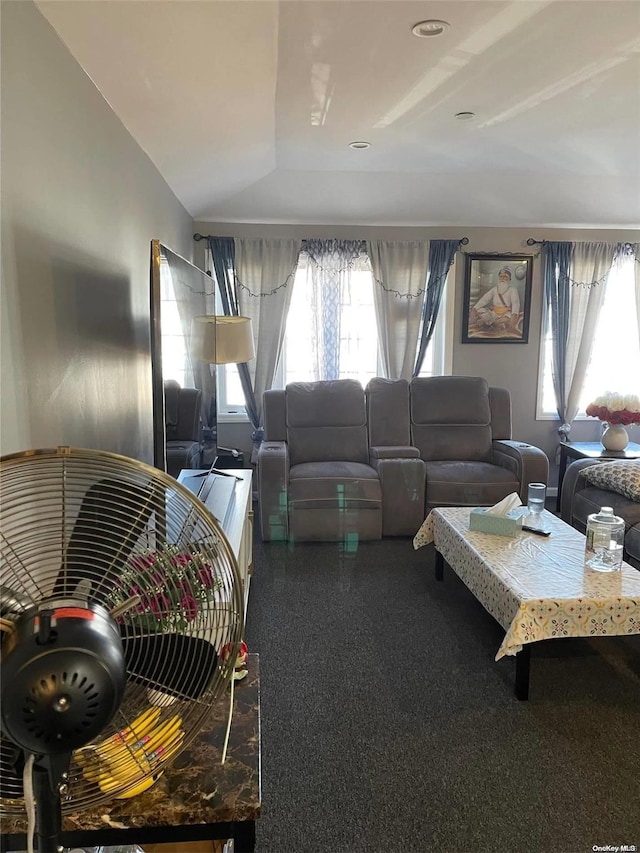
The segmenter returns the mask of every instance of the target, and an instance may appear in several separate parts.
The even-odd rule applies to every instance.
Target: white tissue
[[[513,492],[500,501],[492,507],[486,509],[486,514],[498,516],[506,516],[515,509],[523,505],[517,492]]]

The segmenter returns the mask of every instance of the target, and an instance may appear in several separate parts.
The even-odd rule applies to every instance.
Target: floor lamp
[[[255,358],[255,351],[251,318],[241,316],[219,315],[204,315],[193,317],[191,327],[191,356],[193,360],[211,364],[245,363]],[[225,450],[238,459],[239,455],[237,450],[218,447],[217,440],[217,398],[216,401],[216,455],[219,450]],[[219,464],[220,460],[216,458],[213,463],[212,468]]]

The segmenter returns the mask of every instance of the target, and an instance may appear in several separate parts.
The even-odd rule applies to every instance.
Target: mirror
[[[151,338],[154,438],[154,465],[176,477],[182,468],[207,467],[215,460],[217,440],[216,403],[216,365],[193,361],[190,356],[191,321],[194,316],[215,314],[215,284],[211,276],[165,246],[158,240],[152,240],[151,246],[150,294],[151,310]]]

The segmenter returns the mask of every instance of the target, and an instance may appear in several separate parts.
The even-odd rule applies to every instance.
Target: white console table
[[[244,592],[244,615],[246,620],[246,615],[250,581],[253,567],[253,548],[252,470],[248,469],[228,469],[228,473],[223,474],[207,473],[207,470],[183,469],[178,476],[178,481],[200,496],[202,501],[219,522],[226,535],[238,564]]]

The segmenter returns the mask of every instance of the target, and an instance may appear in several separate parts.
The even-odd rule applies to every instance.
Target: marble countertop
[[[251,653],[248,657],[248,675],[234,686],[234,710],[225,764],[221,764],[229,707],[228,694],[217,702],[198,736],[178,757],[153,787],[135,797],[99,805],[93,810],[63,814],[63,832],[89,830],[192,825],[236,821],[254,821],[259,817],[261,801],[259,662],[259,656]],[[23,834],[26,830],[26,818],[3,818],[1,830],[3,834]]]

